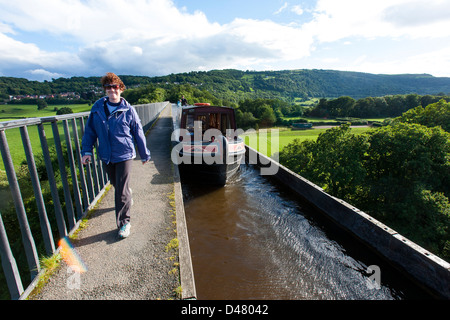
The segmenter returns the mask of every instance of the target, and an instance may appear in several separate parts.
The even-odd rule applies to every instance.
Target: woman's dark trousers
[[[112,184],[115,190],[115,211],[116,215],[117,227],[120,228],[124,225],[130,222],[131,196],[131,191],[129,187],[129,181],[131,172],[132,160],[128,160],[123,162],[115,163],[110,163],[106,165],[106,169],[110,179],[111,184]]]

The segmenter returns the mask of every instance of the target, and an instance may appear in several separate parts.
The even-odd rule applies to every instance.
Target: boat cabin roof
[[[229,107],[225,106],[202,106],[190,105],[188,106],[184,106],[182,107],[183,111],[188,110],[195,110],[195,112],[218,112],[222,113],[233,112],[234,114],[234,108]]]

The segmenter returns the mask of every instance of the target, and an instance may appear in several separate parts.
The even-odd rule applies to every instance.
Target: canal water
[[[219,299],[255,300],[270,299],[294,300],[301,299],[314,300],[318,299],[337,300],[364,299],[377,300],[430,298],[428,296],[366,247],[338,228],[320,214],[316,212],[287,189],[276,182],[260,175],[258,167],[242,163],[239,173],[223,187],[211,187],[182,180],[186,216],[198,299],[212,300]]]

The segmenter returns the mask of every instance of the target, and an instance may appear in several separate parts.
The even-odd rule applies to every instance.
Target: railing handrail
[[[6,121],[0,122],[0,130],[3,130],[15,128],[19,128],[24,126],[37,125],[42,123],[46,123],[55,121],[59,121],[89,116],[89,111],[87,112],[75,113],[60,115],[51,116],[43,117],[37,117],[21,119],[13,120]]]
[[[90,111],[85,111],[87,112],[73,113],[67,114],[42,117],[33,117],[21,119],[12,120],[4,121],[0,122],[0,130],[3,130],[15,128],[19,128],[25,126],[36,125],[49,122],[66,120],[76,118],[86,117],[90,115]],[[137,110],[142,107],[150,105],[167,105],[168,101],[163,102],[147,104],[133,105]]]

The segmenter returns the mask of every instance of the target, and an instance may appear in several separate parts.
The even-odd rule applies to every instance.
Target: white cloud
[[[1,22],[0,23],[0,33],[5,33],[14,34],[14,32],[12,28],[8,25]]]
[[[285,2],[282,7],[281,7],[275,12],[273,13],[276,15],[280,14],[281,13],[288,7],[288,3],[286,2]]]
[[[70,58],[77,63],[77,72],[104,72],[108,67],[119,72],[130,74],[160,74],[167,72],[187,71],[199,68],[230,68],[253,65],[281,59],[291,60],[305,57],[310,53],[311,37],[297,28],[278,24],[270,21],[236,19],[230,23],[222,26],[216,23],[210,23],[202,12],[198,11],[191,15],[183,12],[174,7],[172,2],[167,0],[133,1],[120,0],[112,1],[101,0],[75,1],[56,1],[44,0],[39,2],[22,0],[16,4],[0,0],[0,9],[8,9],[3,21],[12,25],[19,30],[31,30],[75,38],[81,45],[80,50],[69,54],[62,60],[66,61]],[[41,50],[34,44],[26,44],[16,41],[17,46],[31,47],[22,58],[39,68],[62,74],[62,69],[56,68],[56,63],[51,61],[52,55]],[[54,57],[63,56],[63,53],[54,53]]]
[[[36,70],[32,70],[26,71],[34,76],[32,77],[40,80],[44,80],[48,79],[55,78],[55,79],[63,76],[62,74],[57,73],[53,73],[43,69],[34,69]]]
[[[13,61],[34,61],[40,55],[40,51],[38,47],[34,44],[28,44],[17,41],[9,37],[4,34],[0,33],[0,62],[2,66],[9,63]]]
[[[302,15],[304,11],[303,10],[302,6],[298,5],[294,5],[296,6],[292,6],[291,11],[300,16]]]
[[[414,0],[406,2],[401,2],[398,4],[387,7],[382,13],[381,16],[383,20],[389,22],[393,29],[395,29],[399,34],[408,36],[412,38],[418,38],[429,37],[433,38],[446,37],[450,37],[450,3],[446,0],[439,0],[421,1]]]
[[[307,13],[310,21],[302,24],[286,21],[282,24],[270,20],[236,19],[227,24],[211,23],[202,11],[195,11],[192,15],[185,9],[176,8],[171,0],[16,0],[0,0],[0,74],[18,67],[24,72],[31,70],[40,76],[62,74],[67,76],[100,74],[109,71],[125,74],[153,75],[219,68],[263,69],[268,66],[275,68],[278,64],[298,69],[307,65],[316,49],[324,44],[334,44],[340,41],[349,49],[358,45],[357,39],[395,39],[401,41],[432,37],[450,37],[450,11],[447,0],[376,0],[372,1],[350,0],[318,0],[315,9],[305,9],[299,5],[290,6],[286,1],[275,14],[282,16],[287,9],[299,15]],[[397,63],[387,60],[378,62],[369,54],[356,65],[349,63],[346,67],[375,70],[383,64],[399,71],[401,66],[406,69],[408,61],[422,64],[425,73],[428,65],[434,68],[441,60],[446,67],[446,50],[436,53],[430,48],[428,55],[415,53],[413,57],[393,58]],[[52,41],[64,40],[64,44],[71,51],[65,51],[64,46],[54,52],[49,49],[45,50],[36,43],[21,41],[19,35],[27,33],[35,33]],[[329,56],[322,59],[326,65],[348,61],[337,53],[330,51]]]
[[[20,61],[44,69],[50,69],[61,73],[57,67],[59,61],[69,62],[65,72],[103,72],[108,66],[132,73],[137,73],[141,70],[149,70],[145,67],[151,59],[160,59],[155,65],[170,64],[166,59],[167,53],[164,49],[166,45],[186,40],[197,41],[217,33],[222,28],[217,24],[209,23],[203,13],[199,12],[193,14],[181,13],[169,0],[117,0],[113,1],[101,0],[88,0],[84,1],[70,0],[53,1],[49,0],[36,1],[32,0],[6,1],[0,0],[0,10],[3,14],[0,18],[0,42],[5,44],[0,49],[0,63],[13,60],[17,66]],[[46,52],[33,43],[26,44],[5,35],[6,31],[11,33],[14,29],[20,32],[36,32],[43,33],[58,40],[65,37],[75,40],[81,49],[68,53],[52,53]],[[160,73],[159,69],[153,69],[150,74]],[[174,50],[184,50],[173,45]],[[191,44],[185,41],[184,46]],[[74,63],[77,68],[71,68]],[[56,61],[51,61],[52,56]]]
[[[115,39],[109,39],[83,48],[79,54],[80,59],[87,65],[91,65],[97,72],[103,72],[108,65],[121,73],[148,74],[161,74],[203,69],[202,70],[218,68],[246,68],[255,64],[264,63],[282,58],[287,60],[300,58],[309,54],[309,44],[313,40],[304,37],[298,29],[286,26],[282,26],[270,21],[236,19],[229,24],[224,25],[212,32],[205,33],[200,35],[182,36],[173,35],[173,38],[161,37],[150,38],[143,34],[136,36],[122,37]],[[289,41],[295,43],[288,46],[285,44]]]
[[[2,21],[11,25],[20,30],[38,32],[42,31],[60,35],[69,35],[86,44],[92,44],[98,41],[114,38],[128,32],[144,33],[147,38],[170,36],[176,34],[191,35],[208,33],[211,29],[215,29],[218,25],[210,24],[203,13],[197,12],[192,15],[180,12],[170,0],[84,0],[62,0],[58,1],[52,0],[26,0],[10,1],[0,0],[0,9],[2,9]]]
[[[450,37],[450,6],[448,1],[436,0],[421,1],[413,0],[383,0],[371,1],[349,0],[318,0],[313,21],[308,24],[308,28],[314,30],[319,41],[326,42],[331,42],[352,37],[372,38],[381,37],[407,37],[411,38],[428,37]]]
[[[17,41],[5,35],[0,33],[0,67],[4,68],[13,66],[14,65],[50,65],[56,67],[66,66],[70,67],[79,64],[79,61],[74,54],[64,52],[54,53],[50,52],[46,52],[38,48],[38,46],[34,44]]]
[[[299,28],[281,25],[271,21],[266,20],[266,21],[235,19],[231,24],[227,26],[227,33],[239,37],[245,43],[258,45],[270,50],[279,58],[288,60],[301,58],[309,55],[311,46],[313,42],[311,35]]]
[[[385,59],[377,61],[366,59],[360,61],[353,66],[353,70],[374,73],[382,73],[395,74],[408,73],[425,74],[423,73],[431,74],[435,76],[439,76],[448,77],[449,75],[448,70],[450,70],[450,46],[436,51],[431,51],[424,53],[410,56],[399,59]]]
[[[320,42],[332,42],[347,38],[354,36],[372,37],[389,35],[391,30],[388,23],[380,20],[381,11],[387,6],[384,0],[372,1],[371,2],[356,0],[344,0],[340,1],[326,0],[319,0],[314,13],[314,20],[305,26],[316,34],[315,35]]]
[[[384,18],[397,26],[403,27],[404,26],[408,27],[413,26],[420,26],[444,22],[448,22],[450,15],[450,2],[441,0],[429,1],[422,1],[414,0],[409,2],[390,6],[384,10]]]
[[[302,15],[304,12],[303,8],[299,5],[294,5],[291,9],[291,11],[298,15]]]

